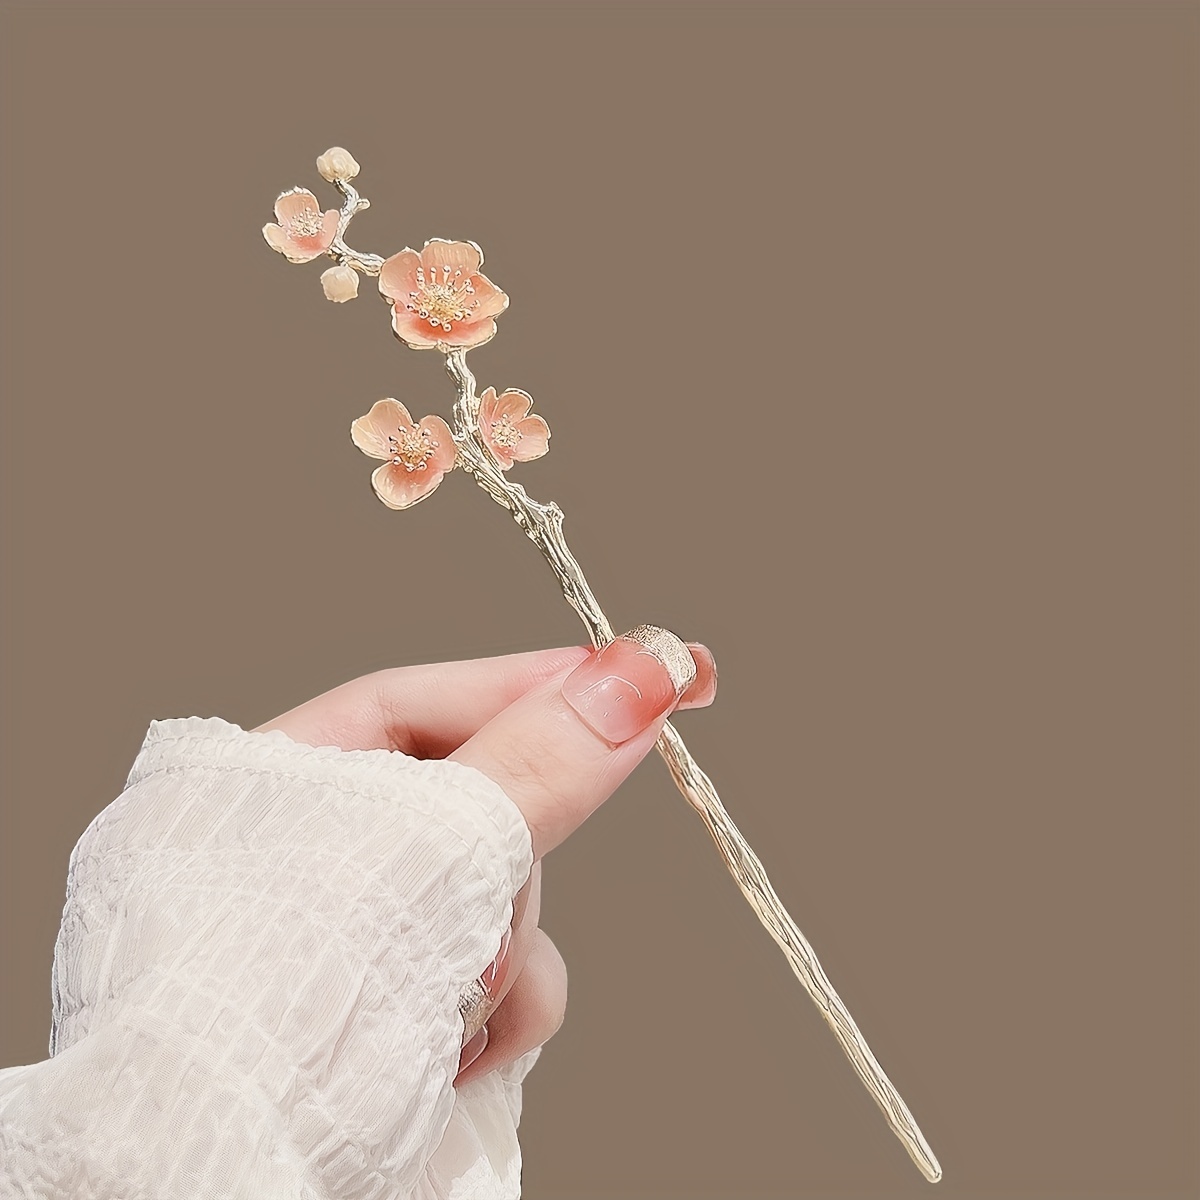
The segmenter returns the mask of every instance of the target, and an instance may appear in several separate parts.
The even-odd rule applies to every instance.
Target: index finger
[[[423,758],[444,758],[490,719],[534,685],[586,659],[588,647],[568,646],[483,658],[386,668],[350,680],[297,706],[252,731],[259,733],[278,728],[295,740],[313,745],[334,745],[345,750],[384,748]]]
[[[387,668],[350,680],[297,706],[252,730],[257,733],[279,728],[295,741],[315,746],[332,745],[345,750],[386,748],[421,758],[445,758],[528,690],[588,659],[590,646],[566,646],[475,659]],[[697,702],[689,691],[678,707],[690,707]]]
[[[690,646],[662,627],[641,625],[527,691],[448,756],[452,760],[472,766],[496,782],[520,810],[530,830],[535,861],[560,843],[609,797],[653,746],[668,716],[688,694],[697,706],[713,702],[717,674],[711,653],[702,645]]]

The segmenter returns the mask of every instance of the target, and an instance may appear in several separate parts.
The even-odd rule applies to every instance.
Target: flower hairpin
[[[275,204],[275,221],[263,227],[264,240],[292,263],[305,263],[326,255],[336,263],[320,276],[326,297],[341,304],[358,296],[359,274],[377,278],[380,295],[389,303],[393,334],[411,349],[440,351],[457,391],[450,422],[433,413],[414,420],[411,407],[392,397],[380,399],[351,424],[351,439],[362,452],[379,463],[370,476],[376,496],[391,509],[407,509],[431,496],[447,474],[460,466],[495,501],[505,507],[550,563],[568,602],[579,614],[595,647],[606,645],[615,636],[563,535],[563,512],[557,504],[537,501],[508,476],[514,466],[547,453],[551,430],[542,416],[532,412],[533,398],[520,389],[487,387],[479,394],[466,354],[495,337],[498,319],[507,310],[509,298],[483,271],[483,252],[474,242],[431,238],[418,250],[407,247],[388,257],[353,250],[344,239],[351,218],[370,204],[352,185],[360,166],[346,150],[334,147],[317,159],[318,173],[341,193],[342,205],[324,211],[313,192],[298,187],[282,192]],[[910,1112],[874,1056],[809,945],[772,888],[762,864],[725,809],[713,785],[694,760],[669,720],[655,743],[680,791],[701,817],[733,878],[819,1009],[854,1068],[916,1165],[930,1182],[941,1178],[941,1168]]]

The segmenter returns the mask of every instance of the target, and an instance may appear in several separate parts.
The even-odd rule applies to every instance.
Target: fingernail
[[[657,626],[641,625],[615,639],[575,668],[564,680],[562,692],[564,699],[593,731],[613,745],[620,745],[651,725],[655,720],[673,708],[697,676],[697,665],[686,645],[672,633]]]
[[[471,1038],[465,1043],[460,1054],[460,1060],[458,1069],[459,1073],[476,1060],[487,1046],[489,1035],[486,1024]]]

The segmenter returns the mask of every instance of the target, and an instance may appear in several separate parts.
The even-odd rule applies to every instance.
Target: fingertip
[[[686,642],[685,644],[696,665],[696,677],[680,699],[675,710],[709,706],[713,702],[717,693],[718,675],[714,654],[708,646],[699,642]],[[589,643],[582,643],[573,648],[582,652],[581,659],[594,652],[594,647]]]
[[[676,708],[685,709],[708,706],[713,703],[717,689],[718,676],[714,654],[704,643],[690,642],[685,643],[696,665],[696,677],[681,698]]]
[[[501,787],[521,812],[531,833],[535,862],[569,835],[614,791],[652,747],[670,713],[677,708],[710,705],[716,690],[716,667],[712,652],[701,643],[686,644],[661,627],[640,626],[598,649],[578,646],[576,665],[522,695],[446,757],[475,768]]]

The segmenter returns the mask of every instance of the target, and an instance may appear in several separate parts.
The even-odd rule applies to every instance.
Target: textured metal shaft
[[[733,878],[820,1011],[855,1070],[916,1165],[930,1182],[941,1179],[941,1167],[902,1098],[886,1075],[826,975],[808,941],[787,912],[768,879],[764,867],[723,806],[713,784],[691,756],[677,730],[668,721],[655,744],[680,791],[703,820]],[[548,560],[569,603],[577,610],[596,648],[606,644],[615,636],[564,539],[562,511],[557,504],[534,501],[520,485],[509,482],[479,436],[476,382],[466,363],[466,350],[449,351],[445,366],[459,389],[454,409],[455,435],[460,464],[491,497],[506,508]]]

